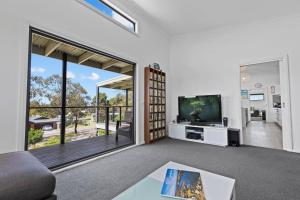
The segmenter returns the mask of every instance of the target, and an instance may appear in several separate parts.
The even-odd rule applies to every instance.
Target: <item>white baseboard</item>
[[[300,153],[299,151],[293,150],[288,150],[288,152],[299,153]]]

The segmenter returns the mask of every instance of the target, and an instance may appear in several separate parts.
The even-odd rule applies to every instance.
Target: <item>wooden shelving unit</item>
[[[144,136],[146,144],[152,143],[159,139],[160,139],[166,136],[166,74],[163,72],[146,66],[145,71],[145,94],[144,99],[145,97],[144,106],[145,106],[144,111]]]

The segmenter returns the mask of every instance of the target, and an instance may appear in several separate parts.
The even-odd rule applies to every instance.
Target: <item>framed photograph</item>
[[[241,90],[241,98],[244,99],[248,99],[248,90]]]

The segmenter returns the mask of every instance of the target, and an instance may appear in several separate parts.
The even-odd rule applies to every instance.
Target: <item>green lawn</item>
[[[43,147],[52,146],[58,144],[60,144],[60,136],[56,135],[57,136],[53,136],[43,139],[43,141],[39,142],[34,145],[30,145],[29,148],[30,149],[34,149]],[[74,138],[80,135],[80,133],[77,134],[73,132],[74,133],[66,133],[65,137],[66,139],[65,143],[66,142],[71,142],[72,140],[72,138]],[[97,136],[101,136],[106,135],[106,131],[103,129],[101,129],[97,131]],[[111,134],[114,132],[110,131],[109,130],[109,134]]]

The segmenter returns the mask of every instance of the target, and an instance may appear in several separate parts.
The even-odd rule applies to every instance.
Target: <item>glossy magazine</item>
[[[161,194],[163,196],[175,198],[179,199],[198,200],[206,200],[204,193],[203,186],[200,174],[199,172],[186,171],[182,170],[171,169],[167,169],[167,170],[164,182],[162,187]]]

